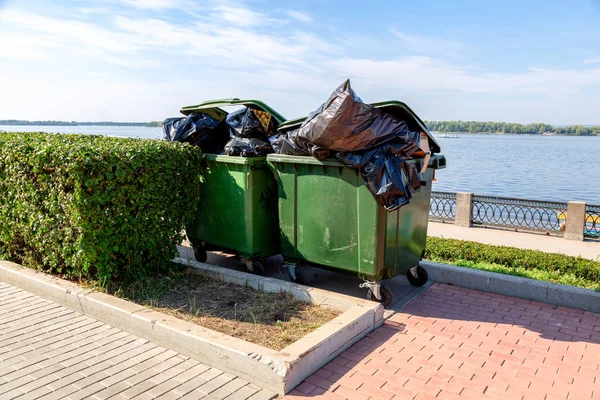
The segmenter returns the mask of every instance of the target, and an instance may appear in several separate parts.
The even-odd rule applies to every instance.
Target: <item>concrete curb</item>
[[[249,274],[185,260],[185,264],[196,267],[201,273],[217,276],[229,281],[259,287],[266,291],[287,290],[297,298],[345,310],[341,315],[281,351],[276,351],[232,337],[106,294],[84,289],[74,283],[8,262],[0,261],[0,281],[16,286],[78,312],[137,335],[198,360],[206,364],[241,377],[280,394],[287,393],[309,376],[383,323],[383,308],[381,304],[273,279],[266,279]]]
[[[522,298],[551,304],[579,309],[586,311],[600,313],[600,294],[592,290],[547,282],[537,281],[531,279],[472,269],[431,262],[421,261],[420,265],[426,270],[431,281],[450,284],[462,287]]]

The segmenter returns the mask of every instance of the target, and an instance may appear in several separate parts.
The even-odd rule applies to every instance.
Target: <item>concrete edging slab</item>
[[[435,282],[451,284],[457,286],[527,299],[551,304],[579,309],[592,312],[600,313],[600,294],[592,290],[513,276],[426,261],[421,261],[420,265],[427,271],[430,280]]]
[[[337,308],[344,311],[341,315],[282,350],[277,351],[217,332],[113,296],[82,288],[75,283],[4,261],[0,261],[0,281],[16,286],[78,312],[114,326],[201,361],[206,364],[241,377],[280,394],[287,393],[309,376],[383,323],[383,305],[323,290],[274,279],[260,277],[246,273],[183,259],[173,260],[194,267],[201,273],[234,283],[243,284],[269,292],[288,291],[298,299]]]

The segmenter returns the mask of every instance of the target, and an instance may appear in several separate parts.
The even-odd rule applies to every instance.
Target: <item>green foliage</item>
[[[432,131],[442,132],[475,133],[500,133],[523,134],[534,134],[551,133],[567,135],[584,136],[600,136],[600,126],[584,126],[580,125],[557,127],[542,123],[534,123],[525,125],[516,123],[498,122],[460,121],[426,121],[427,127]]]
[[[590,289],[600,290],[600,283],[597,281],[593,281],[578,277],[571,273],[560,272],[556,271],[544,271],[537,269],[527,269],[519,267],[508,267],[496,264],[485,262],[479,262],[460,260],[455,260],[450,263],[457,266],[509,275],[522,277],[537,280]],[[443,262],[449,262],[445,260],[435,259],[430,261]]]
[[[24,265],[74,279],[97,281],[102,287],[115,280],[129,280],[154,274],[164,266],[166,261],[176,255],[176,245],[181,242],[184,226],[193,217],[198,196],[202,154],[196,148],[185,144],[156,140],[128,139],[86,135],[60,135],[40,133],[2,133],[0,137],[0,254]]]
[[[425,258],[433,261],[454,263],[459,262],[487,263],[520,271],[525,270],[547,272],[546,276],[566,275],[571,279],[582,279],[598,283],[600,276],[600,262],[582,258],[533,250],[527,250],[504,246],[489,245],[468,241],[432,237],[428,237],[427,242]]]

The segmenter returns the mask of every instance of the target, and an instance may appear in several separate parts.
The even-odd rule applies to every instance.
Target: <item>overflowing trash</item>
[[[428,138],[420,124],[413,122],[414,116],[407,116],[408,121],[394,111],[365,103],[351,88],[350,81],[346,79],[325,102],[308,116],[300,125],[292,124],[288,130],[284,127],[278,132],[279,124],[286,120],[262,102],[233,99],[207,102],[188,108],[191,113],[184,118],[168,118],[163,123],[164,136],[166,140],[187,142],[200,148],[202,152],[207,153],[246,157],[264,156],[271,153],[300,156],[311,156],[320,160],[335,159],[343,164],[360,172],[367,186],[377,201],[389,211],[395,210],[409,203],[415,191],[420,190],[422,179],[421,174],[427,166],[430,155]],[[228,114],[215,105],[245,105]],[[406,160],[423,158],[422,167],[417,168]]]
[[[367,186],[377,201],[389,211],[395,210],[409,203],[413,195],[421,186],[421,171],[414,168],[406,161],[420,148],[421,132],[410,129],[407,123],[377,108],[363,102],[352,89],[348,79],[335,90],[326,102],[308,116],[299,128],[284,132],[271,140],[274,149],[278,154],[312,156],[319,159],[334,158],[348,167],[359,170]]]
[[[163,121],[164,140],[185,142],[197,146],[205,153],[218,153],[222,152],[225,145],[230,139],[225,125],[219,121],[206,114],[200,113],[193,113],[184,118],[169,118]]]
[[[225,154],[234,156],[251,157],[266,155],[275,152],[269,140],[269,136],[273,135],[277,129],[277,123],[268,112],[249,107],[245,107],[228,114],[225,120],[231,140],[224,146]]]
[[[278,124],[268,112],[249,107],[244,107],[231,113],[222,121],[218,121],[207,114],[195,111],[184,118],[168,118],[163,121],[164,140],[185,142],[199,147],[202,152],[207,153],[247,157],[263,156],[275,152],[269,139],[277,130]]]

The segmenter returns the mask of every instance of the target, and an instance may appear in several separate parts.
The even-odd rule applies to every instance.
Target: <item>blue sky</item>
[[[369,102],[396,99],[406,102],[425,120],[484,120],[565,124],[600,124],[600,0],[456,1],[345,1],[189,0],[85,0],[48,1],[0,0],[0,118],[137,121],[158,120],[177,115],[180,107],[215,98],[239,97],[263,100],[289,118],[306,115],[321,104],[340,83],[348,77],[360,97]]]

